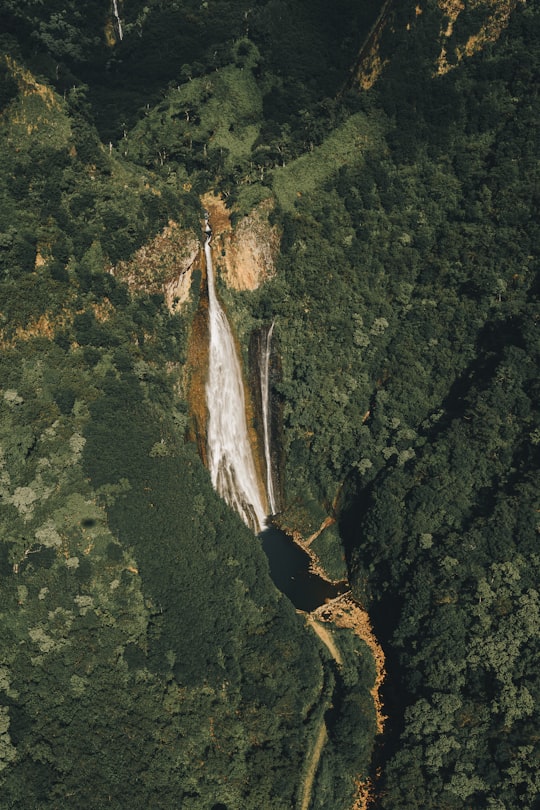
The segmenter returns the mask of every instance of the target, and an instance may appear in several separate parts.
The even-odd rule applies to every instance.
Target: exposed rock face
[[[164,283],[163,290],[166,304],[169,310],[173,312],[189,299],[192,277],[193,268],[198,265],[198,259],[199,251],[197,247],[197,250],[192,251],[188,257],[189,264],[184,268],[180,269],[179,275],[169,281]]]
[[[434,75],[442,75],[454,68],[465,58],[469,57],[480,51],[487,43],[496,41],[508,23],[511,13],[522,0],[469,0],[467,7],[471,10],[477,10],[482,18],[475,33],[469,35],[460,42],[456,34],[460,15],[466,8],[465,0],[435,0],[442,15],[439,39],[442,46],[434,69]],[[387,25],[391,18],[390,12],[395,5],[394,0],[385,0],[381,7],[381,11],[370,33],[360,49],[354,74],[362,89],[369,89],[375,82],[389,60],[381,59],[380,50],[381,40],[393,32],[392,25]],[[415,8],[415,18],[420,17],[428,3],[424,0],[419,0]],[[408,32],[414,29],[414,19],[406,25]]]
[[[283,404],[281,399],[273,393],[275,384],[281,381],[282,374],[281,361],[276,338],[272,343],[269,364],[269,389],[270,393],[269,410],[269,424],[270,462],[275,501],[279,511],[283,498],[281,487],[284,478],[282,449],[283,445],[282,427],[283,419]],[[256,442],[251,442],[254,449],[258,448],[259,469],[266,472],[266,461],[264,457],[264,430],[263,409],[261,385],[261,363],[263,340],[265,344],[268,330],[268,325],[251,333],[249,344],[249,373],[248,377],[254,413],[252,420],[257,437]],[[268,491],[268,481],[266,487]]]
[[[358,55],[356,71],[358,80],[363,89],[367,90],[374,84],[381,73],[388,60],[383,60],[380,55],[380,45],[381,39],[385,26],[387,17],[392,5],[392,0],[385,0],[378,16]]]
[[[197,443],[198,451],[203,462],[207,467],[206,428],[208,415],[206,400],[206,387],[209,357],[209,340],[208,301],[206,292],[201,291],[199,306],[193,320],[188,347],[187,361],[184,367],[183,378],[183,386],[188,400],[191,419],[188,435],[189,439]]]
[[[465,57],[469,57],[481,50],[487,43],[496,41],[508,23],[510,15],[517,5],[518,0],[473,0],[468,4],[471,10],[477,9],[483,13],[484,18],[477,31],[468,37],[466,41],[457,44],[450,55],[447,50],[447,45],[454,32],[454,28],[461,12],[465,10],[465,3],[461,0],[438,0],[439,7],[445,16],[446,26],[441,32],[441,37],[443,42],[441,52],[439,56],[437,74],[445,74],[454,67]],[[448,55],[452,56],[452,64],[448,60]]]
[[[208,210],[213,234],[214,262],[218,271],[228,287],[237,290],[254,290],[275,273],[275,260],[279,249],[280,235],[277,227],[271,225],[268,218],[273,206],[272,200],[265,200],[257,206],[233,228],[228,210],[223,199],[207,193],[202,199],[203,205]]]
[[[271,225],[268,218],[273,204],[270,199],[261,203],[233,229],[229,212],[221,198],[209,193],[202,198],[203,205],[209,212],[213,235],[213,250],[216,269],[229,288],[237,290],[254,290],[275,273],[275,260],[279,249],[280,235],[277,227]],[[163,293],[168,309],[173,313],[189,298],[193,270],[201,267],[201,243],[197,236],[171,220],[163,231],[136,252],[132,259],[120,262],[109,270],[113,275],[128,284],[131,289]]]
[[[137,251],[131,260],[119,262],[110,272],[116,277],[126,282],[132,290],[144,290],[148,292],[163,292],[168,309],[173,312],[189,298],[193,268],[200,267],[200,243],[197,237],[190,231],[180,228],[178,224],[171,220],[161,233]]]

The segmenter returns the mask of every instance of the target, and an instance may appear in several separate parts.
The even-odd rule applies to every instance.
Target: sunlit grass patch
[[[382,126],[362,113],[357,113],[330,134],[322,144],[283,167],[276,168],[272,172],[273,189],[283,209],[292,211],[298,198],[323,187],[324,183],[340,168],[345,165],[357,165],[362,162],[365,153],[382,135]]]

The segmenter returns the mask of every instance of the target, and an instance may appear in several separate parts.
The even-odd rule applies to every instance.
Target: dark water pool
[[[260,536],[263,548],[269,561],[271,576],[275,584],[291,601],[297,609],[309,612],[323,604],[329,599],[333,599],[348,589],[345,583],[334,585],[328,582],[319,576],[309,571],[310,559],[307,553],[294,543],[290,537],[278,529],[271,527],[262,532]]]

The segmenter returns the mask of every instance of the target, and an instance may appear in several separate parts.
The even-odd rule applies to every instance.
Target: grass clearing
[[[380,140],[383,134],[383,123],[375,122],[362,113],[356,113],[337,129],[330,133],[321,145],[316,147],[312,151],[301,156],[284,167],[275,168],[272,172],[272,183],[275,194],[282,208],[287,211],[293,211],[299,197],[322,188],[327,180],[344,165],[358,164],[367,150]]]

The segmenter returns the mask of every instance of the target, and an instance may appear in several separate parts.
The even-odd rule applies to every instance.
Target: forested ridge
[[[384,810],[539,807],[539,706],[538,399],[538,9],[531,3],[469,3],[458,14],[438,2],[389,4],[374,46],[369,36],[383,3],[224,0],[118,3],[121,27],[110,3],[4,2],[0,9],[0,496],[2,529],[0,547],[0,804],[5,808],[143,807],[221,810],[298,807],[310,750],[324,720],[329,734],[313,783],[311,808],[352,808],[356,783],[376,774],[373,804]],[[346,665],[340,669],[271,581],[260,543],[216,495],[194,445],[186,376],[197,308],[204,305],[200,271],[193,272],[189,300],[170,312],[156,283],[127,285],[116,268],[173,225],[200,239],[203,193],[221,194],[236,226],[263,200],[281,240],[274,274],[253,291],[234,292],[217,280],[248,368],[250,336],[273,320],[280,373],[271,380],[280,429],[282,524],[308,536],[330,515],[337,520],[313,543],[323,562],[347,569],[355,598],[368,609],[386,657],[385,734],[376,739],[372,700],[373,664],[367,647],[343,630],[336,635]],[[366,90],[357,56],[372,48],[379,78]]]

